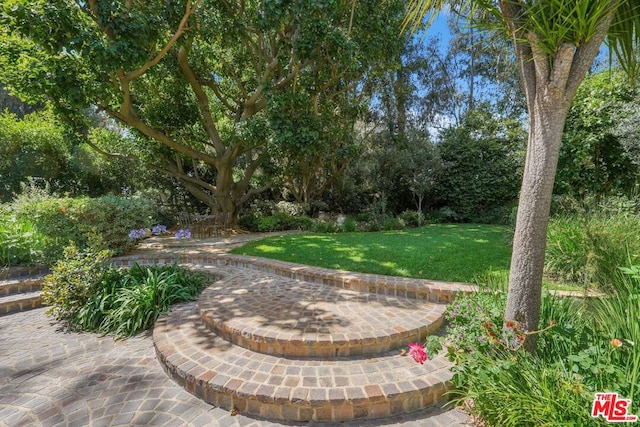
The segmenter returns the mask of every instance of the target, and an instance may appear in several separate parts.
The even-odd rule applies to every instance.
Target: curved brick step
[[[439,303],[450,303],[458,293],[468,293],[477,290],[476,285],[454,282],[449,282],[352,272],[304,265],[264,258],[220,253],[213,253],[190,251],[183,253],[140,254],[113,258],[113,266],[130,266],[135,263],[146,264],[163,264],[177,262],[189,268],[241,268],[307,282],[332,286],[355,291],[382,294],[424,300]]]
[[[400,296],[354,291],[333,286],[306,282],[244,269],[234,269],[234,273],[215,283],[203,292],[198,301],[201,316],[206,325],[217,335],[240,346],[254,351],[277,356],[329,358],[373,354],[405,347],[408,342],[419,342],[439,329],[444,320],[445,305]]]
[[[19,312],[40,307],[41,303],[40,290],[41,292],[44,275],[35,275],[9,279],[0,280],[0,315]]]
[[[36,275],[19,278],[0,280],[0,296],[4,296],[21,293],[38,291],[42,290],[43,280],[46,275]]]
[[[41,307],[41,302],[40,291],[32,292],[8,295],[0,297],[0,315],[24,311]]]
[[[0,281],[15,279],[32,277],[43,276],[49,273],[49,268],[45,265],[36,265],[34,266],[20,266],[4,267],[0,267]]]
[[[278,420],[309,421],[341,421],[359,419],[381,418],[419,410],[446,402],[445,392],[451,388],[449,362],[441,355],[421,366],[409,357],[401,357],[398,352],[387,352],[371,358],[356,357],[333,360],[299,360],[262,354],[235,345],[214,334],[202,323],[195,302],[175,306],[172,312],[158,320],[153,333],[154,343],[159,361],[167,373],[190,392],[211,404],[228,409],[234,408],[243,413]]]

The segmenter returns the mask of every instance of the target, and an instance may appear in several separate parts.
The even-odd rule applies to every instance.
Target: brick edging
[[[477,290],[477,286],[465,283],[449,282],[352,272],[340,270],[336,270],[256,257],[228,254],[176,254],[176,256],[137,255],[113,258],[113,266],[130,266],[136,263],[166,264],[176,262],[193,266],[208,266],[245,268],[269,273],[292,279],[344,288],[360,292],[376,293],[395,296],[425,300],[438,303],[450,303],[458,293],[471,293]]]

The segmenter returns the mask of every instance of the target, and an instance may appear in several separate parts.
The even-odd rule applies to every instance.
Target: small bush
[[[461,220],[461,218],[459,214],[455,211],[447,206],[440,208],[437,213],[438,218],[438,222],[456,222]]]
[[[41,237],[37,232],[32,221],[27,218],[19,218],[14,215],[0,211],[0,265],[8,266],[23,265],[32,265],[38,263],[43,258]]]
[[[270,232],[279,230],[280,224],[279,219],[275,216],[266,216],[264,217],[259,217],[257,223],[257,229],[254,231],[263,232]]]
[[[426,224],[426,221],[424,219],[424,215],[417,211],[407,210],[399,215],[399,219],[402,220],[406,227],[418,227]]]
[[[252,212],[250,212],[238,218],[238,226],[246,230],[251,231],[257,231],[259,215]]]
[[[640,258],[640,216],[624,213],[584,213],[578,214],[562,215],[552,219],[549,224],[545,266],[547,272],[559,275],[565,280],[579,283],[586,287],[595,285],[606,292],[617,279],[619,268]]]
[[[346,232],[354,232],[358,230],[358,224],[353,218],[347,217],[344,221],[342,225],[342,229]]]
[[[105,292],[109,297],[110,306],[103,310],[104,318],[100,323],[98,329],[103,334],[113,334],[121,338],[129,337],[152,327],[159,316],[168,311],[171,305],[179,302],[195,300],[207,284],[206,276],[189,272],[174,265],[146,267],[135,264],[123,277],[116,293]]]
[[[99,332],[103,334],[113,334],[120,338],[132,336],[151,327],[159,315],[168,311],[171,305],[178,302],[195,300],[208,283],[208,278],[204,275],[190,272],[175,265],[157,266],[141,266],[136,264],[129,270],[114,269],[109,266],[110,253],[106,251],[95,253],[81,253],[74,245],[65,249],[64,258],[57,263],[52,272],[45,280],[43,291],[43,302],[51,306],[46,312],[63,323],[67,329],[77,331]]]
[[[405,225],[403,221],[401,219],[397,218],[386,218],[384,221],[383,226],[382,228],[386,231],[397,230],[401,230],[405,229]]]
[[[334,221],[317,221],[313,226],[312,230],[317,233],[338,233],[342,231],[341,227],[337,225]]]
[[[364,230],[370,232],[374,232],[381,231],[383,228],[379,221],[374,219],[374,220],[367,222],[364,226]]]
[[[81,253],[73,244],[64,249],[63,258],[53,266],[51,274],[45,277],[42,293],[42,300],[44,304],[50,306],[47,313],[63,323],[70,329],[77,329],[79,322],[78,315],[85,304],[108,283],[114,280],[118,280],[115,273],[110,267],[111,252],[105,250],[95,253],[89,252]]]
[[[636,344],[640,339],[640,326],[635,320],[640,313],[640,281],[640,267],[626,267],[614,284],[612,296],[589,302],[582,302],[543,294],[541,317],[535,354],[523,352],[521,345],[511,345],[516,328],[511,329],[503,324],[507,279],[506,275],[490,275],[488,286],[481,287],[481,291],[470,295],[460,296],[447,307],[446,316],[449,323],[446,336],[440,341],[447,343],[449,358],[457,363],[454,367],[455,401],[473,400],[473,410],[487,425],[516,426],[599,424],[589,416],[595,392],[615,391],[635,402],[640,398],[640,349]],[[432,348],[437,348],[432,337],[427,343]]]
[[[356,220],[354,221],[361,223],[365,223],[373,220],[374,215],[369,212],[362,212],[356,214],[354,219]]]

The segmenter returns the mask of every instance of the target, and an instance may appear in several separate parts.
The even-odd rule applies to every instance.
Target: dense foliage
[[[558,172],[554,192],[558,194],[571,194],[581,196],[588,194],[608,195],[620,193],[628,194],[634,191],[640,172],[639,165],[640,147],[625,142],[632,138],[637,140],[637,127],[633,137],[627,129],[622,137],[620,127],[635,115],[631,106],[636,105],[639,94],[637,88],[618,72],[612,71],[604,71],[588,77],[578,91],[568,115],[564,131],[558,166]]]
[[[90,247],[96,250],[108,249],[117,254],[125,252],[132,245],[127,236],[131,229],[144,227],[155,222],[160,210],[152,199],[141,195],[128,197],[105,196],[97,198],[83,197],[79,198],[57,197],[35,190],[22,195],[9,204],[0,205],[0,253],[2,265],[45,263],[50,264],[61,257],[64,248],[72,242],[80,248]]]
[[[55,117],[51,108],[44,108],[21,117],[8,111],[0,112],[0,203],[6,203],[22,191],[22,186],[31,182],[47,183],[54,192],[76,196],[98,197],[109,193],[120,194],[140,189],[153,182],[155,188],[167,188],[167,183],[163,182],[153,170],[142,168],[124,158],[103,156],[91,147],[94,146],[106,151],[113,150],[120,150],[126,142],[126,138],[116,131],[105,127],[93,127],[87,130],[86,137],[75,136],[70,128]],[[136,167],[137,173],[131,174],[132,167]]]
[[[437,146],[444,165],[444,170],[436,184],[436,198],[440,206],[445,206],[451,211],[450,215],[451,219],[481,222],[504,222],[509,216],[509,210],[500,210],[517,200],[518,190],[522,177],[524,135],[521,127],[516,122],[498,120],[486,112],[477,111],[468,117],[466,125],[456,128],[451,128],[443,133],[442,141]]]
[[[570,197],[563,201],[563,210],[552,218],[549,225],[547,240],[545,272],[561,279],[580,284],[586,288],[596,287],[607,292],[616,279],[620,267],[640,261],[640,218],[637,199],[622,197],[594,198],[593,196],[577,202]]]
[[[445,340],[450,359],[456,362],[454,381],[457,387],[457,399],[461,403],[470,398],[472,414],[478,415],[487,426],[585,425],[599,422],[591,418],[591,407],[596,391],[613,390],[635,402],[640,398],[640,348],[637,344],[640,337],[640,329],[637,322],[629,318],[640,314],[640,283],[637,277],[638,267],[627,270],[632,274],[617,276],[611,296],[589,302],[544,295],[541,313],[536,352],[532,355],[523,351],[523,340],[530,338],[515,321],[503,327],[506,298],[506,280],[487,280],[479,293],[459,297],[447,308],[448,330]],[[431,339],[428,344],[432,348],[438,348],[437,339]]]
[[[127,128],[132,137],[122,154],[174,177],[195,197],[234,220],[241,206],[251,197],[279,181],[304,199],[322,189],[325,181],[340,173],[348,162],[355,120],[361,116],[370,94],[367,82],[401,46],[399,32],[403,2],[288,1],[284,2],[185,0],[168,5],[162,2],[100,2],[78,3],[70,0],[36,1],[11,0],[3,3],[0,18],[0,80],[7,82],[14,92],[31,101],[52,99],[57,112],[80,128],[87,126],[83,110],[94,105]],[[301,183],[288,179],[305,175]]]
[[[120,270],[110,267],[110,254],[107,250],[96,253],[90,252],[81,252],[74,246],[70,246],[65,249],[64,256],[52,269],[52,273],[46,277],[42,294],[43,302],[51,307],[46,311],[70,330],[98,332],[104,334],[113,334],[120,338],[128,337],[148,329],[154,324],[159,315],[169,310],[171,305],[178,302],[195,300],[209,280],[206,276],[190,272],[174,265],[156,266],[147,266],[135,265],[127,270]]]

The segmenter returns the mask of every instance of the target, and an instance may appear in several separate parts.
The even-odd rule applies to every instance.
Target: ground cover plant
[[[470,282],[478,275],[493,271],[508,270],[510,255],[509,242],[510,232],[508,227],[489,225],[450,224],[435,224],[425,227],[406,230],[370,233],[363,232],[332,234],[305,234],[280,236],[249,243],[233,251],[237,254],[259,256],[305,264],[352,271],[438,280]]]
[[[52,273],[45,278],[42,295],[43,303],[50,306],[46,312],[63,324],[66,329],[76,331],[87,331],[114,335],[120,338],[129,337],[152,327],[159,315],[168,311],[171,305],[179,302],[195,300],[211,279],[207,276],[189,271],[174,265],[157,265],[151,266],[135,265],[129,269],[117,269],[110,266],[110,258],[112,254],[108,251],[92,252],[82,252],[72,245],[65,249],[64,256],[52,269]]]

